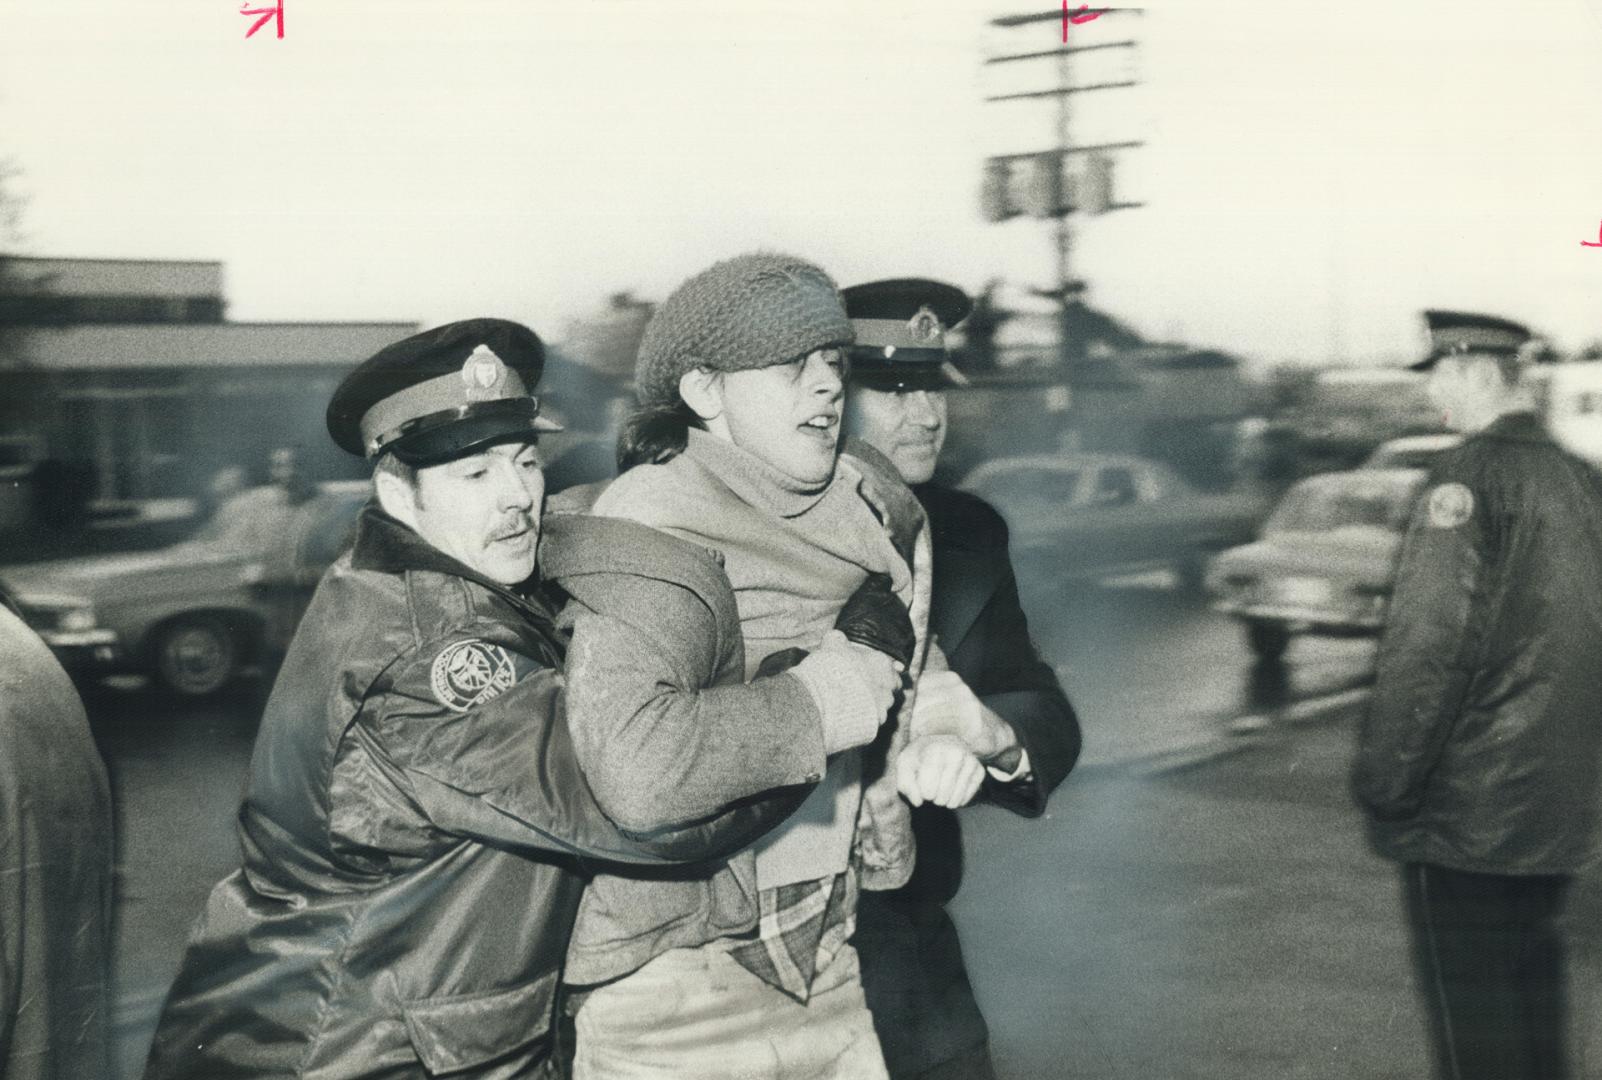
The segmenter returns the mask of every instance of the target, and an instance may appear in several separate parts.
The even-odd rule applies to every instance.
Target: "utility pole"
[[[990,57],[985,64],[1012,64],[1041,60],[1055,61],[1055,87],[989,96],[985,100],[991,103],[1055,98],[1055,147],[1050,150],[992,156],[987,162],[982,208],[987,219],[995,223],[1023,213],[1053,220],[1056,258],[1056,281],[1051,288],[1036,291],[1058,301],[1064,360],[1083,359],[1085,343],[1075,324],[1085,284],[1072,276],[1071,263],[1073,233],[1069,215],[1076,210],[1094,214],[1139,207],[1141,203],[1115,201],[1113,193],[1113,152],[1143,146],[1139,140],[1076,147],[1071,140],[1072,101],[1073,95],[1135,87],[1138,83],[1131,80],[1073,85],[1072,61],[1076,54],[1137,47],[1135,40],[1097,41],[1069,46],[1069,26],[1091,25],[1102,16],[1142,14],[1142,8],[1101,8],[1071,17],[1066,0],[1061,11],[1003,16],[990,21],[997,28],[1038,27],[1045,22],[1062,22],[1064,44],[1057,48]],[[1083,168],[1070,169],[1071,158],[1085,161]]]

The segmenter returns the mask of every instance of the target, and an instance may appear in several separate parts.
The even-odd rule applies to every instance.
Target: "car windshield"
[[[192,538],[192,542],[238,555],[259,558],[276,554],[297,564],[325,567],[348,545],[353,533],[357,513],[366,500],[366,491],[323,491],[304,503],[291,506],[283,489],[269,486],[246,490],[227,500]]]
[[[244,490],[226,500],[192,539],[196,543],[223,548],[242,554],[258,551],[264,548],[284,525],[289,512],[286,493],[277,486],[266,486]]]
[[[1320,532],[1353,527],[1367,527],[1399,531],[1405,526],[1416,482],[1388,483],[1333,483],[1315,479],[1297,486],[1288,493],[1265,525],[1264,533],[1297,532]]]
[[[984,486],[987,496],[1002,505],[1013,506],[1023,503],[1042,503],[1057,507],[1072,504],[1078,494],[1080,474],[1075,470],[1028,468],[999,473],[991,478]]]
[[[351,494],[342,493],[324,496],[322,501],[326,504],[311,523],[299,546],[297,557],[299,565],[320,570],[336,560],[351,544],[354,538],[358,513],[367,500],[366,493]]]
[[[1399,467],[1414,468],[1427,467],[1441,451],[1436,449],[1422,448],[1394,449],[1377,452],[1369,462],[1369,467],[1382,468],[1395,468]]]

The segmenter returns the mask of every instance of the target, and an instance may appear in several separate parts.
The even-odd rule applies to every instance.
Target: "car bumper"
[[[1224,600],[1213,604],[1214,610],[1248,621],[1262,621],[1282,623],[1295,632],[1355,633],[1376,633],[1383,625],[1383,611],[1374,611],[1333,609],[1301,605]]]
[[[102,628],[83,631],[43,631],[40,636],[52,650],[62,665],[70,671],[88,673],[117,671],[125,666],[126,658],[114,631]]]

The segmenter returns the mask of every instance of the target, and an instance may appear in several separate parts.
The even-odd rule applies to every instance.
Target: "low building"
[[[203,504],[216,476],[231,469],[246,483],[265,481],[270,453],[285,446],[296,449],[299,468],[311,480],[354,476],[361,466],[337,449],[326,436],[322,414],[333,389],[350,368],[378,349],[418,330],[406,322],[238,323],[226,321],[221,262],[6,257],[7,280],[33,283],[0,296],[0,322],[7,330],[0,368],[0,435],[12,479],[9,503],[0,507],[0,528],[28,524],[14,519],[23,508],[56,504],[58,518],[73,517],[74,501],[91,516],[132,510],[180,515]],[[24,473],[33,490],[24,498]]]

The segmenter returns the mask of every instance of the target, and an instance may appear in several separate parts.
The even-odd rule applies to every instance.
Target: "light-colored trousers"
[[[849,944],[842,946],[828,966],[817,973],[808,1003],[803,1005],[742,968],[717,942],[700,948],[670,950],[622,979],[589,992],[577,1014],[574,1080],[889,1080],[863,995],[857,953]]]

